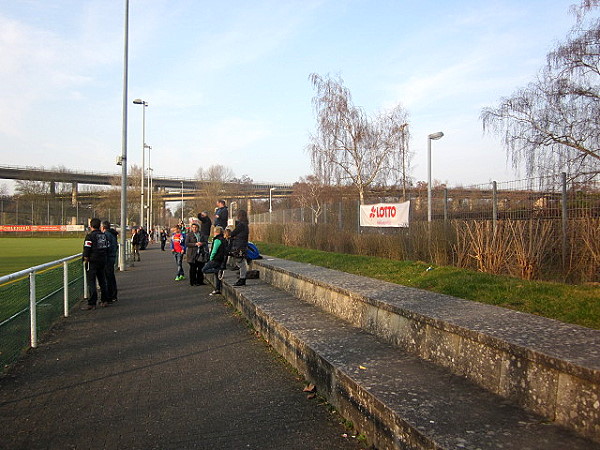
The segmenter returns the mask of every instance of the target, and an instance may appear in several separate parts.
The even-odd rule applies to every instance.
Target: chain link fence
[[[68,310],[84,296],[83,267],[80,255],[75,255],[64,260],[56,261],[8,275],[0,278],[0,364],[4,367],[15,361],[26,348],[37,345],[37,334],[47,331],[57,319],[64,315],[68,314]],[[32,315],[32,304],[35,310]],[[65,296],[65,285],[67,292]]]
[[[427,222],[427,187],[408,190],[407,197],[410,201],[410,227],[406,229],[360,227],[357,200],[343,199],[332,200],[320,207],[280,210],[251,216],[253,239],[332,251],[373,255],[401,259],[422,260],[441,265],[449,264],[492,273],[507,274],[529,279],[545,279],[576,282],[600,282],[600,181],[593,175],[569,179],[564,173],[553,177],[535,178],[500,183],[494,182],[467,187],[447,188],[434,188],[432,192],[432,223]],[[370,196],[367,203],[393,203],[403,201],[402,197],[386,192]]]

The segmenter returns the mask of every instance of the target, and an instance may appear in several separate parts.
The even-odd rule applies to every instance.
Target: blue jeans
[[[173,253],[177,267],[177,276],[184,276],[183,262],[183,258],[184,254],[182,253],[175,252]]]

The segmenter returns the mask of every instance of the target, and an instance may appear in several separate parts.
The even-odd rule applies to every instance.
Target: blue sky
[[[236,176],[246,175],[259,182],[293,182],[311,173],[309,157],[304,150],[316,122],[310,101],[314,93],[308,79],[310,73],[340,75],[352,93],[354,102],[372,114],[400,103],[410,112],[414,179],[426,180],[427,134],[442,130],[446,136],[433,144],[433,178],[454,186],[516,179],[524,174],[514,173],[497,138],[484,136],[479,118],[482,107],[496,105],[500,99],[534,79],[549,50],[565,37],[574,20],[568,9],[574,0],[435,1],[371,0],[287,0],[210,2],[202,0],[130,0],[129,131],[129,164],[141,165],[142,109],[130,102],[137,97],[146,100],[146,142],[152,146],[151,163],[155,175],[193,177],[199,167],[221,164],[232,169]],[[121,130],[124,0],[0,0],[0,161],[1,165],[63,167],[72,169],[119,173],[115,160],[121,152]]]

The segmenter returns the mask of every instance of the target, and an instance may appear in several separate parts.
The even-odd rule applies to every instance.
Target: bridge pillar
[[[52,197],[54,197],[56,193],[56,182],[50,182],[50,193]]]
[[[72,200],[72,205],[76,205],[78,200],[77,194],[78,188],[78,184],[77,182],[73,182],[72,185],[72,197],[71,202]]]
[[[249,216],[252,212],[252,202],[251,198],[247,198],[246,201],[247,204],[246,209]]]

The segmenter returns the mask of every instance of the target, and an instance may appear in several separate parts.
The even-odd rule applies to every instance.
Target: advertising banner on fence
[[[360,205],[360,226],[371,227],[409,227],[409,219],[410,201],[393,204],[388,204]]]
[[[0,232],[75,232],[84,231],[84,225],[17,225],[0,225]]]

